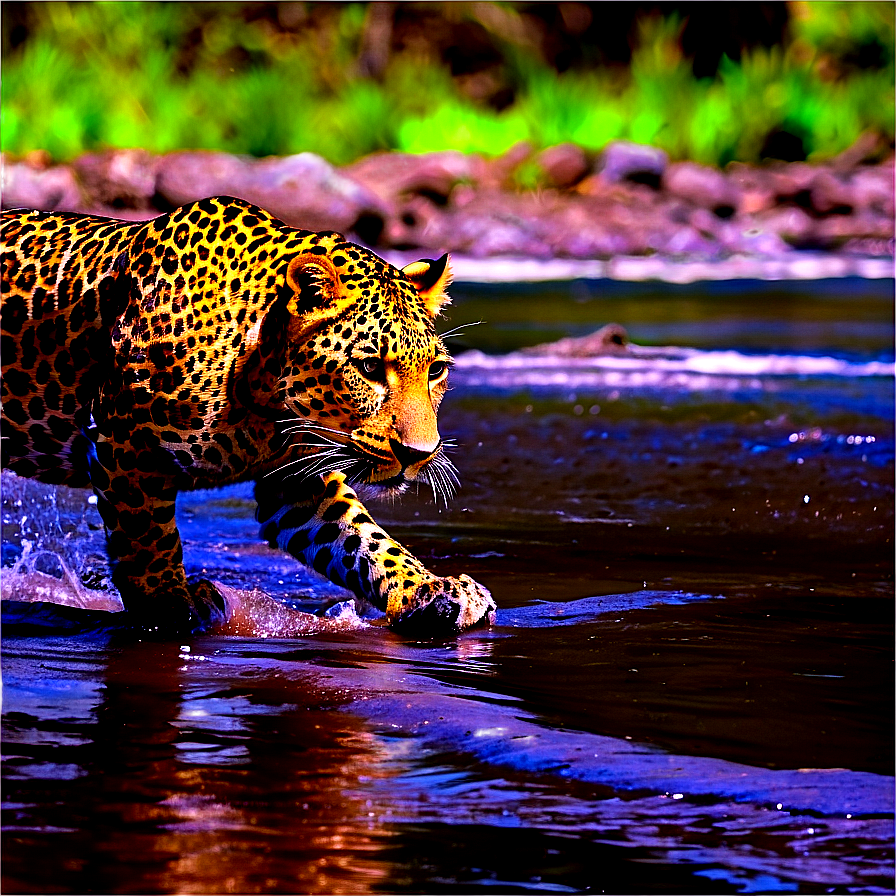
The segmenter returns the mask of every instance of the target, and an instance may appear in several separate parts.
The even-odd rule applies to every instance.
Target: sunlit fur
[[[442,597],[472,625],[494,602],[472,579],[437,579],[396,543],[381,563],[375,544],[381,537],[350,485],[395,496],[413,482],[430,486],[436,500],[448,501],[458,480],[436,423],[451,360],[435,327],[451,278],[448,256],[414,262],[401,270],[335,233],[315,233],[290,227],[241,199],[206,198],[149,221],[118,221],[91,216],[31,211],[3,212],[2,395],[2,466],[52,484],[94,488],[107,533],[114,580],[136,618],[188,630],[220,616],[224,602],[211,586],[193,587],[186,580],[175,513],[177,492],[253,479],[267,537],[326,574],[385,606],[393,621]]]

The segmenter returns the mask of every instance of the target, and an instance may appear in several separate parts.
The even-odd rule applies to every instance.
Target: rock
[[[210,195],[234,195],[259,205],[291,225],[316,230],[338,230],[370,245],[432,254],[451,250],[477,257],[605,259],[624,256],[697,257],[708,262],[733,255],[779,257],[798,249],[820,249],[885,256],[892,253],[894,226],[894,160],[847,169],[844,160],[877,151],[868,140],[851,154],[827,165],[775,163],[758,167],[732,162],[724,172],[687,162],[669,164],[663,152],[628,142],[611,143],[598,160],[597,173],[589,174],[588,158],[582,149],[567,143],[548,148],[534,158],[531,145],[522,142],[494,161],[450,151],[419,156],[387,152],[369,156],[342,170],[309,153],[259,160],[212,152],[182,152],[156,158],[136,149],[85,155],[70,166],[54,166],[46,153],[36,152],[18,162],[3,162],[3,206],[97,213],[136,221]],[[522,193],[512,175],[528,159],[537,164],[551,189]]]
[[[789,244],[778,234],[756,228],[741,229],[725,242],[725,247],[732,252],[753,257],[766,258],[777,258],[785,255],[793,251],[793,247]]]
[[[894,166],[892,160],[888,163],[877,166],[861,167],[852,172],[849,178],[849,191],[854,207],[860,211],[870,211],[878,213],[892,220],[894,216]]]
[[[156,191],[156,180],[160,160],[143,150],[133,149],[85,154],[72,163],[90,204],[112,208],[149,209]]]
[[[234,195],[232,185],[242,180],[251,163],[247,160],[225,153],[202,151],[186,151],[163,156],[159,161],[157,180],[157,192],[173,208],[204,198],[217,195]]]
[[[814,239],[814,223],[811,217],[802,209],[794,207],[778,207],[754,216],[754,226],[763,232],[775,234],[791,246],[800,247],[812,246]]]
[[[441,248],[441,242],[432,242],[434,234],[441,234],[445,229],[440,222],[446,212],[424,197],[418,195],[410,197],[392,209],[385,219],[384,229],[378,242],[382,245],[397,249],[424,247]]]
[[[399,153],[379,153],[368,156],[341,170],[342,174],[376,197],[379,203],[379,211],[384,223],[378,242],[382,245],[397,248],[427,245],[422,235],[430,229],[441,208],[450,201],[456,188],[481,174],[483,162],[478,156],[467,156],[459,152],[448,151],[418,155]]]
[[[680,162],[669,165],[663,176],[662,185],[666,192],[693,205],[708,209],[720,217],[730,217],[739,207],[741,200],[741,193],[737,185],[722,173],[716,169],[690,162]]]
[[[834,213],[841,214],[850,214],[853,210],[853,199],[852,192],[848,184],[830,170],[822,168],[812,179],[809,189],[811,205],[816,212],[823,215]]]
[[[618,255],[642,254],[649,250],[649,242],[643,225],[645,216],[633,215],[630,208],[613,203],[576,196],[571,196],[550,205],[543,205],[534,211],[542,222],[545,237],[554,255],[578,258],[608,258]]]
[[[686,224],[680,224],[674,227],[658,227],[648,236],[648,244],[650,248],[667,256],[677,257],[694,256],[703,259],[714,259],[719,257],[722,248],[716,232],[712,231],[703,231]],[[712,215],[706,210],[700,209],[705,215]]]
[[[311,230],[335,230],[343,232],[356,230],[357,223],[364,217],[378,220],[380,232],[383,225],[383,205],[373,193],[353,180],[344,176],[322,158],[309,152],[291,156],[263,160],[250,167],[239,187],[247,199],[263,207],[289,224]],[[370,220],[363,228],[368,231],[376,225]]]
[[[532,213],[532,198],[522,195],[492,191],[483,191],[461,210],[450,207],[438,212],[422,234],[423,245],[434,250],[446,251],[450,249],[477,257],[496,255],[509,255],[548,258],[554,255],[543,233],[548,229],[544,218]]]
[[[420,155],[401,153],[378,153],[367,156],[343,169],[341,173],[376,195],[385,202],[399,204],[410,195],[422,195],[438,205],[445,205],[457,183],[472,181],[480,175],[483,163],[479,157],[465,155],[454,150]]]
[[[530,224],[511,215],[504,215],[499,212],[489,212],[471,213],[466,210],[461,218],[452,222],[450,233],[446,233],[440,244],[448,246],[455,245],[459,251],[466,252],[474,257],[484,257],[496,255],[505,255],[541,258],[549,258],[554,255],[547,243],[541,239]]]
[[[780,163],[767,169],[770,185],[774,193],[776,203],[793,202],[799,205],[808,206],[811,200],[811,189],[813,181],[817,173],[817,168],[807,163]]]
[[[376,243],[383,231],[385,210],[377,196],[356,181],[341,174],[325,160],[311,153],[254,161],[217,153],[181,153],[166,157],[159,171],[158,193],[174,206],[212,195],[231,195],[259,205],[292,226],[313,230],[333,230],[356,233],[367,242]]]
[[[547,148],[537,155],[536,162],[542,172],[545,179],[550,186],[561,188],[568,188],[579,182],[588,174],[590,167],[587,156],[582,148],[572,143],[565,143]]]
[[[72,169],[67,166],[34,167],[26,162],[9,162],[4,158],[2,162],[2,207],[7,209],[24,208],[52,211],[77,211],[83,207],[83,199],[79,185]]]
[[[550,243],[554,256],[586,259],[607,259],[620,255],[642,254],[646,250],[642,240],[632,237],[629,233],[606,227],[597,222],[591,221],[579,228],[569,229],[554,236]]]
[[[879,239],[860,237],[847,239],[840,251],[846,254],[862,256],[880,257],[892,259],[894,252],[894,239]]]
[[[871,240],[885,240],[892,239],[894,235],[894,223],[892,218],[864,211],[854,215],[832,215],[816,222],[813,234],[815,243],[820,247],[834,249],[851,238],[859,238]]]
[[[731,162],[726,169],[726,173],[730,181],[740,193],[739,211],[744,214],[751,214],[768,209],[774,206],[776,198],[774,185],[771,177],[767,170],[737,162]]]
[[[597,168],[600,177],[608,183],[618,183],[625,180],[648,184],[655,188],[659,187],[668,162],[668,156],[664,151],[651,146],[622,141],[615,141],[608,144],[599,157]]]
[[[567,337],[554,342],[520,348],[520,354],[536,356],[571,357],[582,358],[612,355],[629,355],[629,336],[624,327],[618,324],[610,323],[596,331],[583,337]]]

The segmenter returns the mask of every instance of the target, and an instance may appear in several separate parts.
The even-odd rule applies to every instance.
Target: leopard
[[[438,576],[375,522],[362,500],[400,494],[412,482],[428,484],[446,502],[459,482],[436,420],[453,361],[435,324],[450,299],[451,265],[447,254],[397,267],[338,233],[291,227],[248,201],[212,196],[141,222],[74,213],[16,209],[2,214],[2,265],[0,462],[5,470],[49,484],[92,489],[104,526],[113,583],[121,596],[128,624],[142,632],[173,634],[207,632],[225,623],[232,609],[216,584],[186,575],[175,509],[179,492],[253,481],[261,538],[380,610],[392,629],[427,634],[454,633],[495,621],[496,604],[489,590],[467,575]]]

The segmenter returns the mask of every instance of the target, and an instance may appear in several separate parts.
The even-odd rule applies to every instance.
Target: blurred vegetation
[[[376,150],[428,151],[450,149],[496,155],[523,139],[540,148],[569,140],[593,151],[618,138],[660,146],[674,157],[721,165],[733,160],[824,158],[842,151],[869,129],[892,141],[894,132],[894,4],[886,2],[627,4],[605,3],[154,3],[149,2],[3,3],[2,149],[17,156],[38,149],[64,161],[84,151],[115,147],[142,147],[153,152],[202,147],[261,156],[313,151],[340,165]]]

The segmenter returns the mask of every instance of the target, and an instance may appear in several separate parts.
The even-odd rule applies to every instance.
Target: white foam
[[[586,387],[590,386],[683,388],[696,390],[715,389],[762,388],[763,379],[779,377],[836,377],[840,378],[895,377],[896,367],[893,362],[876,361],[856,362],[829,356],[769,354],[746,354],[731,350],[703,350],[684,348],[655,348],[633,347],[630,354],[579,358],[547,354],[535,355],[517,353],[501,356],[487,355],[478,351],[467,352],[457,357],[456,366],[459,373],[470,372],[480,380],[505,385]]]

